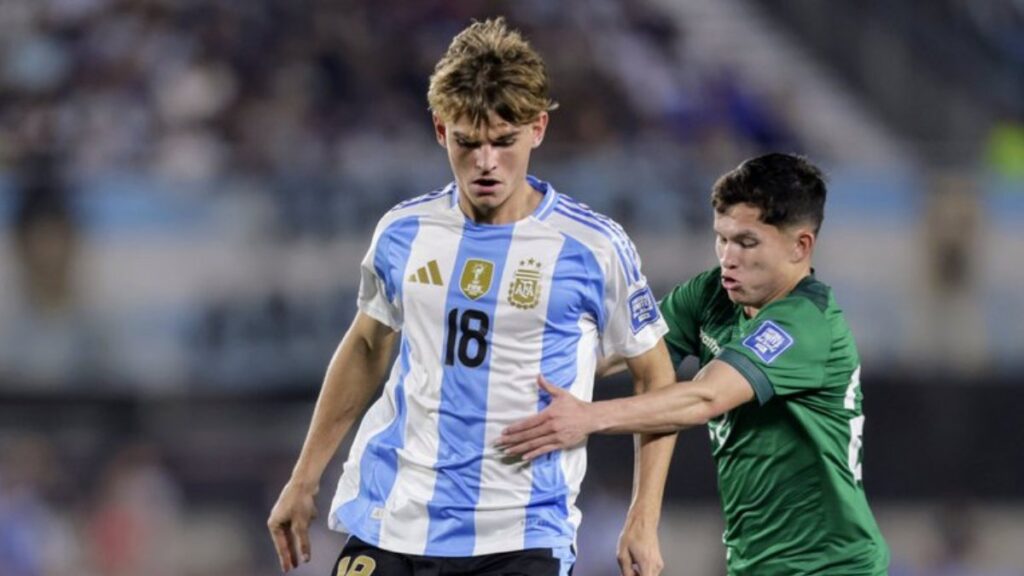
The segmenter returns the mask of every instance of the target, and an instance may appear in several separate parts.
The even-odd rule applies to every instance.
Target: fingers
[[[290,535],[289,530],[282,525],[277,523],[271,523],[269,526],[276,553],[277,553],[282,571],[286,572],[298,566],[298,560],[297,555],[293,555]]]
[[[308,525],[303,525],[299,529],[295,530],[298,542],[299,552],[304,563],[309,563],[311,556],[311,546],[309,534]]]
[[[311,546],[309,534],[309,523],[298,521],[282,521],[273,517],[267,522],[282,571],[287,572],[297,567],[302,563],[311,561]]]
[[[538,375],[537,380],[540,387],[553,397],[566,393],[566,391],[559,387],[553,384],[549,381],[542,375]]]
[[[551,433],[540,436],[534,436],[519,438],[518,439],[502,440],[498,446],[506,455],[515,456],[523,456],[526,460],[532,453],[535,457],[534,451],[547,447],[551,448],[539,453],[547,452],[558,448],[557,437],[555,434]]]
[[[540,413],[517,422],[504,429],[502,433],[503,441],[505,436],[522,432],[535,428],[544,424],[547,420],[547,414],[542,412]]]
[[[632,557],[627,550],[622,550],[617,556],[620,572],[622,576],[638,576],[638,574],[633,568],[633,561]]]
[[[531,461],[542,455],[552,452],[561,448],[560,444],[555,441],[553,442],[549,442],[529,452],[522,456],[522,459],[526,461]]]

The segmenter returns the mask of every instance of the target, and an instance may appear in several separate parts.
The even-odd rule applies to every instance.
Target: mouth
[[[480,193],[493,193],[497,187],[502,183],[499,180],[491,178],[479,178],[471,182],[477,189]]]
[[[740,282],[732,276],[723,275],[721,279],[722,285],[725,290],[730,292],[738,290],[740,287]]]

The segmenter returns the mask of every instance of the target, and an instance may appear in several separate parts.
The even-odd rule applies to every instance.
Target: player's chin
[[[480,192],[471,194],[470,201],[477,209],[488,210],[494,209],[501,205],[504,199],[497,192]]]
[[[745,304],[744,299],[744,294],[742,289],[738,287],[733,288],[726,288],[725,290],[728,298],[733,302],[737,304]]]

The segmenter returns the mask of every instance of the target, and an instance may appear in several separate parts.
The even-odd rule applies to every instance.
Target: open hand
[[[596,427],[591,421],[590,404],[577,398],[567,391],[549,382],[541,375],[537,380],[540,387],[551,396],[551,403],[540,413],[515,423],[504,430],[496,445],[507,454],[520,456],[528,461],[554,450],[565,449],[581,444]]]

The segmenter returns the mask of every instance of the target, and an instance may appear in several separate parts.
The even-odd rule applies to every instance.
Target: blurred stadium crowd
[[[885,403],[953,422],[935,434],[944,444],[935,467],[954,479],[914,488],[911,472],[885,469],[866,475],[893,501],[933,498],[908,512],[882,506],[896,554],[895,576],[1024,574],[1008,564],[1024,513],[974,512],[975,522],[948,522],[948,514],[971,518],[969,501],[985,484],[959,461],[987,436],[956,390],[989,384],[1018,386],[1024,326],[1019,256],[1024,250],[1024,116],[1010,97],[979,140],[968,143],[974,163],[951,172],[929,161],[929,143],[913,165],[853,167],[800,117],[790,78],[752,82],[732,54],[708,57],[693,34],[705,22],[680,18],[668,1],[264,0],[2,0],[0,18],[0,576],[273,574],[277,571],[263,533],[263,516],[298,448],[320,374],[354,310],[356,270],[377,217],[397,202],[446,183],[452,176],[430,130],[425,98],[428,74],[454,34],[471,19],[504,13],[546,57],[558,102],[547,141],[534,158],[535,174],[620,221],[636,240],[656,292],[712,264],[707,191],[716,175],[761,150],[807,152],[834,174],[820,266],[849,312],[867,360],[868,413],[877,410],[883,430],[901,430],[903,411],[869,402],[909,382]],[[581,575],[614,574],[611,552],[628,489],[614,457],[584,489]],[[695,573],[720,573],[710,464],[704,460],[672,473],[696,511],[688,522],[684,509],[666,546],[671,553],[696,563]],[[1019,2],[947,2],[940,9],[1024,77],[1024,9]],[[1000,497],[1021,505],[1020,464],[1004,464],[1009,471],[991,482]],[[917,403],[922,375],[939,375],[948,402]],[[320,563],[302,573],[325,573],[338,541],[319,531],[314,546]],[[906,440],[881,460],[895,467],[916,445]],[[1020,431],[1008,427],[999,446],[1019,446]],[[628,455],[628,443],[609,442],[594,449]],[[1020,392],[1000,395],[1005,411],[1022,403]],[[960,435],[954,426],[965,421],[980,430]],[[688,460],[706,446],[683,443]],[[886,450],[868,426],[868,446]],[[685,0],[698,13],[715,3]],[[999,413],[998,401],[976,407]],[[603,393],[624,393],[621,381]]]

